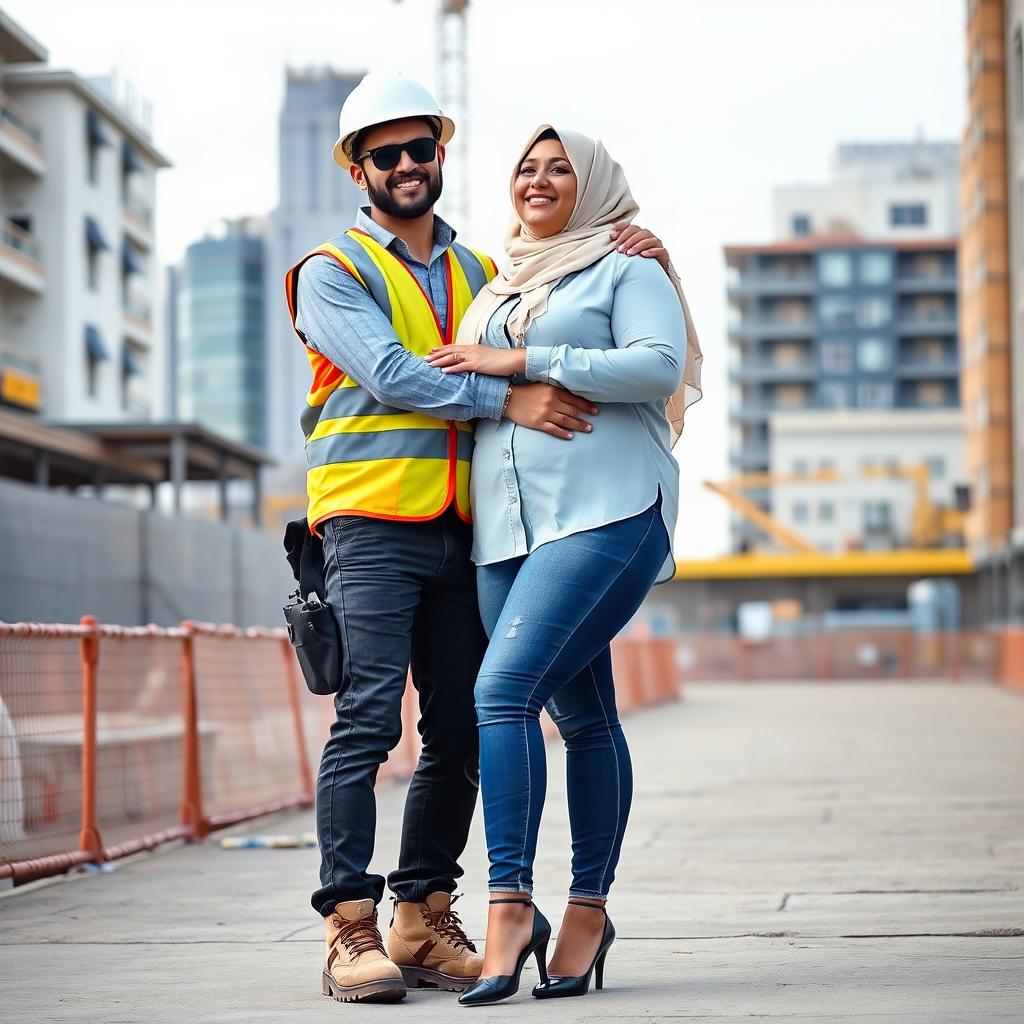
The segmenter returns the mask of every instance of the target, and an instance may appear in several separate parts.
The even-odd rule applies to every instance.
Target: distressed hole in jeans
[[[523,619],[517,615],[513,620],[505,634],[505,639],[513,639],[517,637],[518,633],[518,627],[523,624]]]

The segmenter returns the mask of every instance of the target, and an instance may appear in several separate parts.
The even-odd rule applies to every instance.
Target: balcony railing
[[[148,324],[151,322],[152,313],[150,305],[142,300],[126,295],[123,299],[123,309],[124,313]]]
[[[736,379],[763,380],[798,380],[815,379],[818,375],[817,365],[810,362],[789,362],[759,359],[744,360],[730,370],[730,375]]]
[[[147,226],[151,227],[153,218],[153,210],[151,202],[134,191],[129,191],[124,198],[124,206],[125,210],[144,222]]]
[[[27,352],[12,343],[0,340],[0,369],[7,368],[17,370],[21,372],[37,376],[41,373],[41,363],[38,357]]]
[[[0,92],[0,123],[12,127],[34,144],[32,148],[41,149],[42,135],[41,130],[32,119],[5,95]]]
[[[939,359],[931,358],[908,358],[900,360],[897,366],[898,373],[903,377],[958,376],[960,369],[958,359],[954,356],[946,356]]]
[[[758,334],[770,335],[774,337],[784,337],[790,334],[796,336],[802,336],[815,330],[815,321],[813,317],[809,316],[798,318],[785,318],[760,315],[744,317],[737,323],[730,326],[730,333],[739,333],[747,335]]]
[[[0,226],[0,243],[13,249],[37,263],[39,262],[41,253],[39,241],[33,234],[9,222],[3,222]]]

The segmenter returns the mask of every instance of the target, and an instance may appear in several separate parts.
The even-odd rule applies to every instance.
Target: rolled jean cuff
[[[609,894],[575,888],[570,888],[567,894],[571,897],[589,899],[594,899],[607,900]]]
[[[532,895],[533,887],[524,885],[519,883],[514,884],[498,885],[488,885],[488,892],[492,894],[521,894]]]

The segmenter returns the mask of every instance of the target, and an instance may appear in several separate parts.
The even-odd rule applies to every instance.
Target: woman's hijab
[[[494,312],[510,297],[518,294],[522,298],[509,317],[507,327],[520,346],[530,324],[546,311],[549,294],[562,278],[590,266],[617,248],[609,235],[616,222],[633,220],[638,210],[620,165],[610,157],[602,143],[575,132],[555,130],[577,177],[577,200],[565,229],[550,238],[536,238],[515,210],[514,187],[519,168],[541,134],[552,128],[544,124],[534,132],[515,164],[510,185],[514,210],[506,232],[505,245],[510,262],[480,291],[461,322],[458,338],[459,343],[479,343]],[[686,333],[686,354],[681,383],[665,407],[673,446],[682,432],[684,411],[701,397],[700,370],[702,358],[697,336],[678,275],[670,266],[668,273],[683,310]]]

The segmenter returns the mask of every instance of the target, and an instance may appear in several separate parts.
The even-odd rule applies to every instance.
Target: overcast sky
[[[705,401],[692,410],[677,450],[684,480],[677,555],[700,557],[726,550],[728,513],[720,499],[701,489],[699,480],[727,475],[724,244],[770,238],[770,188],[776,184],[822,180],[838,140],[960,139],[965,111],[964,0],[630,0],[626,4],[578,0],[473,0],[470,16],[470,120],[466,127],[473,208],[472,223],[457,225],[463,239],[500,257],[511,162],[533,126],[546,121],[600,136],[625,169],[641,211],[638,220],[664,237],[681,272],[705,354]],[[238,2],[184,0],[160,5],[131,0],[2,0],[7,12],[51,51],[51,63],[99,75],[117,66],[154,105],[154,142],[175,164],[159,178],[157,227],[160,261],[171,262],[218,217],[265,213],[276,203],[276,133],[286,65],[352,69],[397,68],[434,84],[434,0]],[[325,223],[325,238],[346,226]]]

